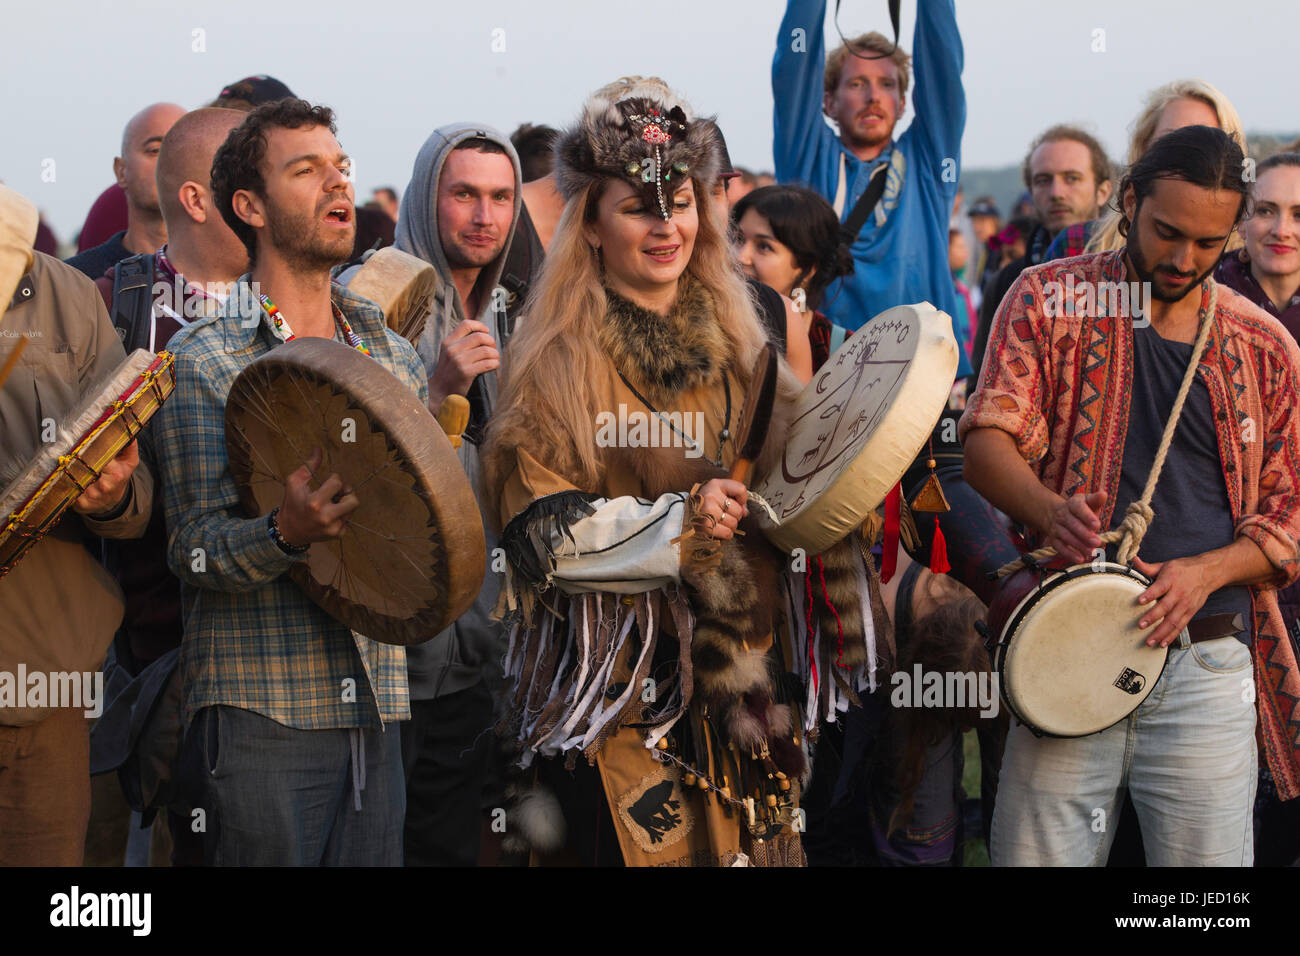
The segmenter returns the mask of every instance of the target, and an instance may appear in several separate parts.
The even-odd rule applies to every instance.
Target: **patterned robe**
[[[1106,490],[1108,499],[1099,519],[1109,528],[1123,460],[1134,362],[1132,318],[1118,284],[1130,288],[1122,250],[1055,261],[1023,272],[998,309],[979,386],[958,427],[962,438],[973,428],[994,427],[1010,433],[1042,484],[1063,496]],[[1235,530],[1257,544],[1277,571],[1272,581],[1252,587],[1254,672],[1258,713],[1257,734],[1265,758],[1284,800],[1300,795],[1300,680],[1296,646],[1284,628],[1275,591],[1300,577],[1297,542],[1300,538],[1300,349],[1280,322],[1220,284],[1215,320],[1197,370],[1209,393]],[[1081,303],[1091,289],[1097,308],[1070,308]],[[1208,303],[1208,285],[1201,290],[1203,308]]]

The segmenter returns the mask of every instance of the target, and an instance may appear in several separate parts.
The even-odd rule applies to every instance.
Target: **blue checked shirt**
[[[245,518],[227,460],[224,419],[226,400],[234,379],[245,367],[280,343],[243,275],[223,315],[197,320],[176,334],[167,347],[175,353],[176,390],[152,422],[165,497],[169,566],[183,583],[185,630],[181,659],[186,726],[199,710],[210,705],[228,705],[250,710],[293,728],[313,729],[373,726],[410,717],[404,648],[375,642],[351,632],[314,603],[284,574],[298,558],[286,554],[269,538],[266,517]],[[378,307],[335,283],[330,295],[376,359],[427,402],[427,382],[422,362],[409,342],[387,329]]]

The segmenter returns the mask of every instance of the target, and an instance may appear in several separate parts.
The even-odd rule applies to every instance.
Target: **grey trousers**
[[[182,759],[186,788],[202,818],[205,863],[216,866],[401,866],[405,794],[398,727],[309,730],[292,729],[254,712],[225,705],[201,709],[187,732]]]

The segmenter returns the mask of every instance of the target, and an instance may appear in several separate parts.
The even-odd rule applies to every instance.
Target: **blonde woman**
[[[504,599],[512,633],[506,664],[510,729],[520,745],[521,758],[556,795],[567,825],[567,840],[551,829],[553,858],[570,863],[646,865],[799,865],[804,857],[794,826],[801,778],[805,775],[803,691],[791,688],[792,645],[782,636],[784,559],[747,520],[754,507],[743,484],[726,476],[738,452],[740,410],[764,334],[730,250],[722,216],[707,200],[721,162],[715,126],[657,82],[645,81],[591,97],[578,124],[556,143],[556,181],[566,201],[535,296],[506,353],[503,388],[485,452],[486,494],[497,503],[508,567]],[[840,600],[845,680],[854,681],[868,660],[856,587],[858,567],[848,568],[848,600]],[[798,388],[782,366],[777,414]],[[778,454],[783,431],[776,424],[759,462]]]
[[[1238,113],[1225,95],[1210,83],[1197,79],[1185,79],[1166,84],[1149,93],[1144,109],[1134,121],[1125,167],[1131,167],[1161,135],[1186,126],[1204,125],[1222,129],[1233,137],[1244,154],[1248,153],[1246,139]],[[1116,251],[1126,244],[1119,232],[1120,214],[1114,205],[1102,217],[1072,226],[1062,231],[1048,248],[1043,261],[1075,256],[1083,252]],[[1235,232],[1227,247],[1230,252],[1241,247],[1241,239]]]

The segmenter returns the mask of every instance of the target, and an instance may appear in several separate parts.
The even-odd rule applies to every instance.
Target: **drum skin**
[[[1163,672],[1168,648],[1149,648],[1144,641],[1149,631],[1136,627],[1143,611],[1136,598],[1152,583],[1133,568],[1104,563],[1077,565],[1054,573],[1024,569],[1008,577],[990,606],[988,619],[991,632],[1001,635],[995,658],[1003,699],[1016,717],[1039,736],[1079,737],[1097,733],[1124,719],[1146,699]]]
[[[387,326],[414,344],[421,338],[428,315],[432,310],[439,285],[438,273],[431,265],[418,258],[393,247],[387,247],[373,252],[348,283],[349,290],[375,303],[383,312]]]
[[[780,523],[763,522],[763,532],[777,546],[788,553],[799,547],[809,554],[819,554],[851,533],[878,505],[914,461],[948,401],[959,358],[950,317],[927,303],[890,308],[861,327],[830,357],[796,399],[787,441],[777,468],[754,483],[753,489],[773,507]]]
[[[457,456],[434,417],[407,386],[370,357],[331,339],[307,338],[283,343],[248,366],[233,383],[226,408],[226,441],[231,470],[248,516],[263,516],[282,503],[285,481],[320,447],[324,458],[311,486],[336,472],[361,501],[340,538],[313,544],[306,559],[290,568],[290,577],[326,612],[356,632],[382,643],[412,645],[428,641],[466,611],[478,595],[485,572],[485,542],[476,498]]]

